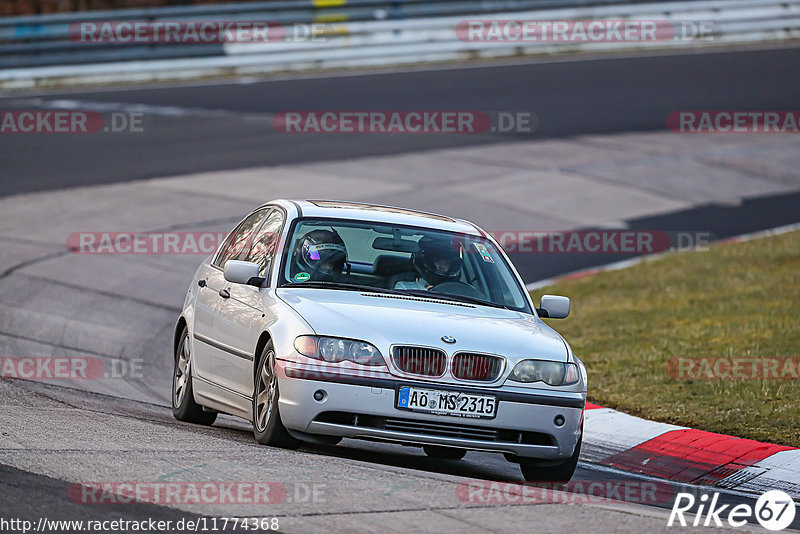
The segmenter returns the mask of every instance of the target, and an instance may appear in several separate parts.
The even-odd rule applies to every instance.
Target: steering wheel
[[[435,286],[430,289],[430,292],[447,294],[457,296],[471,297],[481,299],[485,298],[475,287],[467,283],[459,281],[446,281]]]

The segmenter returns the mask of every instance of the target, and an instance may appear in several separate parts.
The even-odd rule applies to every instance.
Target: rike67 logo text
[[[747,504],[718,504],[720,493],[715,493],[710,498],[708,494],[702,494],[697,498],[691,493],[678,493],[666,525],[673,526],[677,520],[678,525],[682,527],[692,526],[737,527],[743,526],[754,518],[763,527],[772,531],[780,531],[790,526],[795,517],[796,511],[794,502],[790,495],[780,490],[770,490],[760,496],[754,506]],[[693,514],[695,519],[688,524],[685,515]]]

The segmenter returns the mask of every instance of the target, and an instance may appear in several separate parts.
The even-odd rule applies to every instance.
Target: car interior
[[[449,241],[458,252],[460,269],[457,278],[424,288],[434,293],[478,299],[499,306],[525,310],[526,305],[520,295],[520,289],[509,275],[510,271],[501,257],[495,252],[487,259],[488,250],[495,250],[492,244],[482,239],[449,233],[384,226],[366,223],[303,221],[295,228],[289,250],[295,250],[301,238],[314,229],[325,229],[335,231],[343,240],[347,249],[347,260],[340,276],[336,277],[336,282],[386,289],[398,289],[398,282],[411,281],[419,279],[419,273],[414,264],[414,254],[418,253],[420,239],[433,235]],[[286,265],[286,278],[291,281],[301,269],[290,257]]]

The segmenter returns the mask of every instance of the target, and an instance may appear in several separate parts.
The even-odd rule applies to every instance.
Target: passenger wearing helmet
[[[333,281],[342,274],[347,258],[347,251],[344,242],[337,232],[333,230],[318,229],[308,232],[298,241],[293,254],[293,268],[292,279],[299,282],[308,280],[321,281]]]
[[[461,273],[462,261],[458,252],[449,240],[441,238],[423,237],[418,243],[418,251],[412,255],[412,264],[415,272],[413,281],[400,281],[395,284],[395,289],[431,289],[440,284],[449,281],[458,281]]]

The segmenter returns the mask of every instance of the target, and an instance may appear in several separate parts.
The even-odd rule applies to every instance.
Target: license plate
[[[496,412],[497,400],[495,396],[478,395],[469,393],[427,389],[404,386],[399,389],[397,400],[397,408],[414,411],[434,414],[476,418],[493,418]]]

